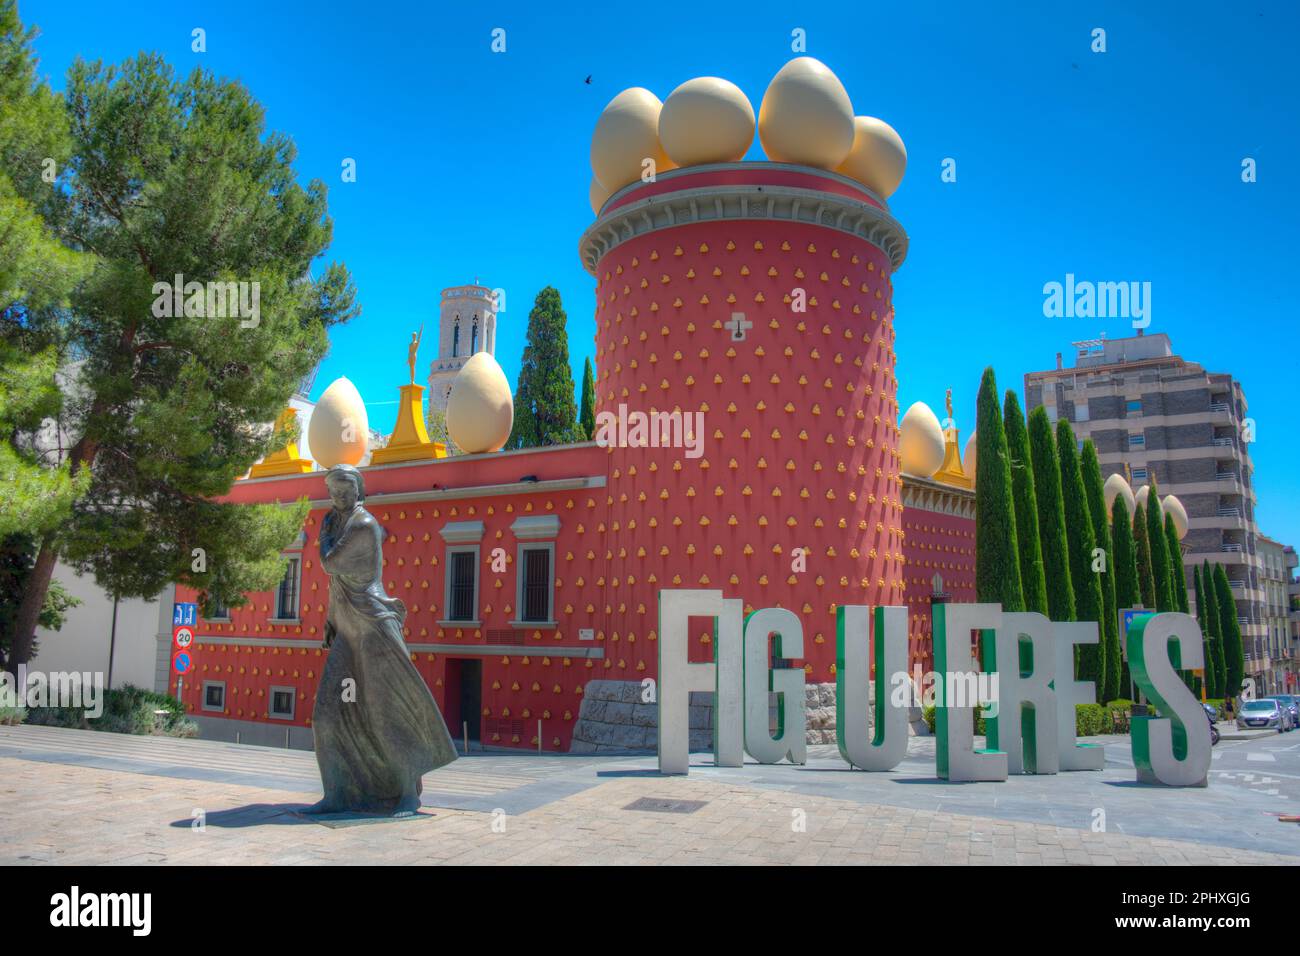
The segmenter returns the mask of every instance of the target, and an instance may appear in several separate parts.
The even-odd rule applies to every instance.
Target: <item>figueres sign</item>
[[[1098,770],[1104,766],[1104,748],[1076,740],[1075,706],[1096,701],[1094,683],[1075,679],[1075,648],[1099,642],[1096,622],[1055,622],[1033,612],[1004,612],[999,604],[936,604],[932,615],[936,671],[923,677],[924,691],[907,671],[907,607],[840,606],[836,613],[836,733],[840,755],[852,766],[870,772],[896,768],[907,752],[909,706],[921,695],[935,706],[936,774],[951,781],[1004,781],[1010,773],[1054,774],[1063,771]],[[659,772],[684,775],[689,768],[689,696],[692,691],[714,692],[714,752],[717,766],[740,767],[746,753],[759,763],[806,763],[804,673],[799,667],[773,667],[773,659],[800,659],[804,652],[803,628],[798,616],[786,608],[765,608],[744,616],[741,598],[724,598],[720,590],[666,589],[659,594]],[[1133,680],[1157,715],[1134,718],[1131,729],[1133,758],[1139,781],[1174,786],[1206,786],[1211,744],[1200,705],[1174,667],[1203,667],[1202,634],[1193,616],[1171,612],[1137,618],[1124,636]],[[691,619],[710,621],[715,659],[704,664],[687,659]],[[979,707],[985,717],[986,747],[976,749],[974,710]],[[774,732],[769,715],[770,694],[776,694],[778,716]],[[981,650],[982,667],[971,654],[976,639]]]

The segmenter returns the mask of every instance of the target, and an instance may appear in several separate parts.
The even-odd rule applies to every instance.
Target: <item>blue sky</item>
[[[808,52],[838,72],[859,114],[880,116],[900,131],[909,151],[909,172],[889,204],[910,235],[910,255],[894,280],[901,407],[922,399],[941,410],[945,387],[953,387],[958,423],[969,434],[981,370],[992,363],[1002,387],[1022,388],[1024,372],[1050,367],[1075,339],[1131,334],[1124,321],[1043,317],[1043,284],[1065,278],[1152,283],[1152,332],[1168,332],[1179,354],[1242,380],[1259,435],[1253,450],[1260,530],[1288,543],[1300,543],[1300,470],[1296,466],[1296,309],[1284,286],[1297,275],[1292,248],[1300,201],[1291,165],[1300,150],[1294,41],[1300,18],[1293,2],[763,4],[607,5],[568,10],[535,3],[384,3],[133,0],[129,8],[86,0],[22,0],[21,17],[40,28],[41,69],[58,89],[75,56],[119,61],[143,49],[161,51],[183,74],[196,64],[245,83],[266,109],[269,126],[295,139],[300,178],[325,180],[336,233],[329,257],[346,262],[358,286],[364,316],[336,333],[315,389],[346,373],[368,401],[372,427],[391,428],[411,330],[436,320],[439,289],[475,278],[508,292],[496,353],[513,384],[535,292],[554,284],[565,301],[575,381],[593,350],[593,281],[578,264],[577,240],[592,218],[587,201],[589,139],[600,109],[623,88],[644,85],[661,97],[694,75],[720,75],[740,85],[756,108],[772,75],[791,57],[791,30],[806,30]],[[344,157],[357,160],[357,183],[339,180]],[[190,51],[193,28],[206,29],[207,53]],[[1258,183],[1240,181],[1245,157],[1258,163]],[[506,53],[491,53],[491,31],[506,29]],[[941,182],[941,162],[956,159],[957,182]],[[1091,52],[1092,30],[1105,29],[1107,52]]]

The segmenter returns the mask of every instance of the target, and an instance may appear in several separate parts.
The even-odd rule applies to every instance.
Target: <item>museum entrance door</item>
[[[448,660],[446,686],[448,702],[447,717],[450,732],[459,741],[466,732],[471,741],[480,741],[481,702],[482,696],[482,660],[459,658]]]

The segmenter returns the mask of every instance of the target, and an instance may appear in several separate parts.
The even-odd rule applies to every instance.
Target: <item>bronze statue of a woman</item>
[[[402,816],[414,814],[420,806],[421,776],[456,759],[454,745],[430,690],[409,659],[402,632],[406,610],[401,600],[387,596],[382,585],[382,527],[364,507],[364,478],[354,466],[338,465],[329,470],[325,482],[334,506],[323,521],[319,542],[320,563],[331,579],[324,642],[330,652],[319,684],[313,719],[315,746],[325,796],[308,813],[356,812]]]

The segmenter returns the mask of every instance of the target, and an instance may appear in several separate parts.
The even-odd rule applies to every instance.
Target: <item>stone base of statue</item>
[[[413,665],[403,640],[404,604],[386,594],[381,580],[383,529],[359,502],[365,498],[362,475],[350,465],[331,468],[325,482],[336,507],[323,520],[320,541],[321,565],[330,576],[329,605],[324,637],[330,652],[321,677],[312,720],[316,752],[324,793],[323,800],[304,812],[317,817],[339,814],[406,816],[419,812],[422,775],[454,761],[458,754],[428,686]]]
[[[301,811],[294,811],[292,815],[307,822],[315,823],[333,829],[339,829],[376,823],[431,820],[437,815],[425,811],[401,814],[377,814],[353,812],[325,813],[313,812],[309,808]]]

